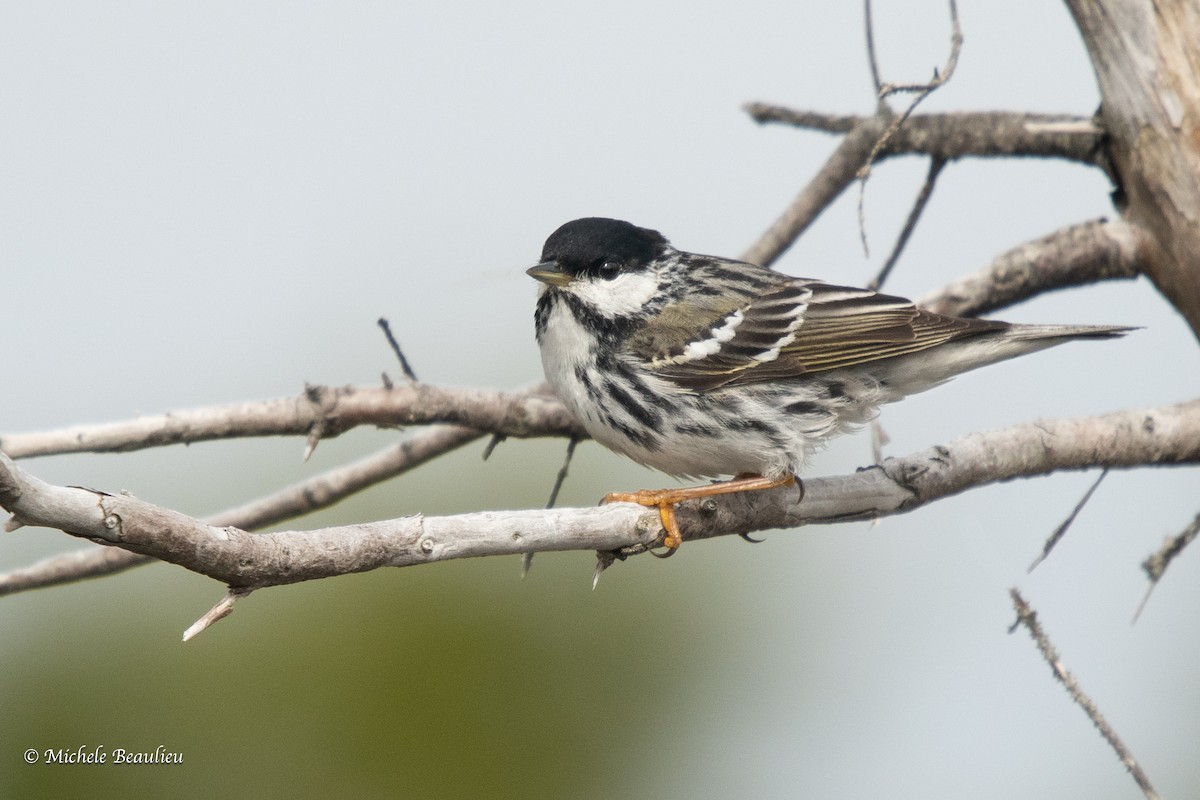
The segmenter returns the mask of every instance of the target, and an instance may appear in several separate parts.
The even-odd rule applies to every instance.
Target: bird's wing
[[[678,347],[649,359],[648,368],[686,389],[697,390],[783,379],[895,357],[934,347],[953,339],[1006,327],[1005,323],[943,316],[919,309],[908,300],[863,289],[836,286],[805,279],[788,279],[753,298],[747,298]]]

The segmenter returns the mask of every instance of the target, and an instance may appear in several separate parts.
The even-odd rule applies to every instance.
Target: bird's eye
[[[598,269],[598,275],[605,280],[612,280],[619,274],[621,267],[620,262],[613,260],[605,260],[600,265]]]

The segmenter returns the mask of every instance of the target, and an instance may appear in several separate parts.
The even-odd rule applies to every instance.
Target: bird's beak
[[[541,282],[551,286],[564,286],[572,281],[572,276],[562,270],[556,261],[548,261],[529,268],[526,272],[529,276]]]

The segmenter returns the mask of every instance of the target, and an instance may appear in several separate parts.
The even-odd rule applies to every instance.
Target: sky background
[[[774,533],[753,548],[734,538],[688,546],[668,563],[644,557],[615,565],[591,591],[592,554],[540,555],[525,581],[514,558],[375,572],[256,593],[227,620],[184,646],[178,635],[222,595],[219,584],[168,565],[0,600],[0,796],[188,796],[205,784],[257,795],[413,797],[1135,797],[1137,788],[1021,632],[1011,636],[1010,586],[1022,589],[1071,668],[1166,796],[1194,796],[1199,786],[1200,560],[1189,551],[1171,568],[1136,626],[1129,622],[1146,586],[1138,564],[1198,511],[1196,469],[1112,473],[1055,552],[1030,576],[1025,569],[1095,477],[1072,473],[984,488],[895,519]],[[524,272],[558,224],[585,215],[613,216],[658,229],[684,250],[738,255],[769,225],[836,145],[832,137],[753,123],[739,108],[755,99],[845,114],[873,110],[859,4],[751,2],[468,3],[158,2],[0,4],[0,382],[0,433],[49,429],[212,404],[298,395],[305,383],[372,384],[396,366],[374,320],[388,316],[420,378],[433,384],[518,387],[541,379],[531,320],[536,288]],[[1200,394],[1200,352],[1185,325],[1144,280],[1058,293],[1003,312],[1007,320],[1143,325],[1123,341],[1075,344],[977,372],[884,411],[890,454],[903,455],[977,429],[1185,400]],[[887,289],[915,297],[986,264],[999,252],[1064,225],[1112,214],[1105,177],[1082,166],[1031,160],[951,164]],[[131,454],[48,457],[23,463],[43,480],[120,491],[202,517],[394,442],[395,431],[355,431],[323,443],[307,465],[298,439],[213,443]],[[965,43],[956,75],[923,108],[1092,113],[1100,100],[1083,45],[1059,4],[966,2],[960,7]],[[508,440],[483,464],[478,444],[286,527],[307,528],[400,516],[543,506],[563,454],[563,442]],[[926,171],[924,161],[904,158],[878,167],[865,194],[870,257],[863,257],[851,191],[776,265],[787,273],[862,285],[879,269]],[[922,81],[947,58],[949,27],[943,3],[879,2],[876,39],[885,80]],[[580,447],[559,504],[589,505],[608,492],[670,483],[589,443]],[[155,749],[183,752],[182,766],[27,766],[26,748]],[[24,528],[0,541],[0,570],[85,546],[57,532]],[[814,461],[810,474],[846,473],[871,459],[867,436],[844,437]]]

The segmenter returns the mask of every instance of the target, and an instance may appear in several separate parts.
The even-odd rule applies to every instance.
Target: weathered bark
[[[1155,245],[1145,272],[1200,338],[1200,47],[1200,5],[1194,0],[1066,0],[1081,33],[1095,69],[1102,98],[1101,118],[1110,137],[1106,150],[1118,185],[1117,204],[1126,220],[1147,230]]]

